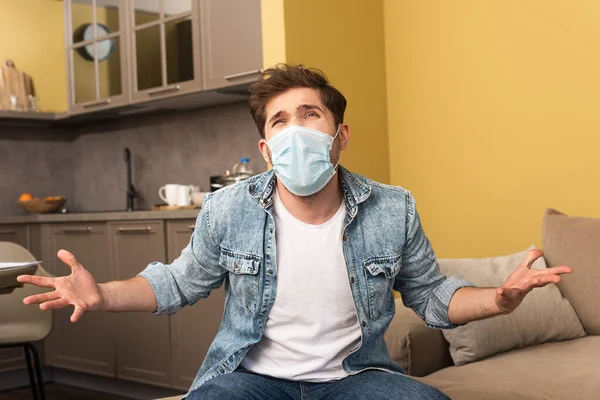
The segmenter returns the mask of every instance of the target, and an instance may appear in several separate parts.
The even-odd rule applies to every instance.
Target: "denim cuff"
[[[448,311],[450,302],[455,292],[462,287],[473,287],[475,285],[463,278],[455,276],[448,276],[440,285],[435,288],[429,307],[427,309],[425,323],[426,321],[427,326],[438,329],[453,329],[463,324],[454,324],[449,321]]]
[[[180,308],[180,298],[178,299],[175,294],[179,292],[176,285],[174,278],[168,269],[163,263],[157,262],[153,262],[147,266],[144,270],[137,275],[143,277],[150,283],[157,301],[157,310],[152,314],[159,315],[170,314],[176,311]]]

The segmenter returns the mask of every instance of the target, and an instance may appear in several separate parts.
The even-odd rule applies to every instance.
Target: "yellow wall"
[[[0,0],[0,59],[8,58],[13,60],[19,70],[28,74],[32,77],[38,99],[38,108],[43,111],[63,111],[67,110],[66,77],[63,32],[63,6],[61,1],[35,0]]]
[[[284,0],[261,0],[261,18],[262,36],[263,58],[263,65],[267,68],[278,63],[286,62],[286,54],[284,12]]]
[[[533,242],[541,246],[541,221],[545,207],[554,207],[571,214],[600,216],[600,110],[600,54],[598,50],[600,3],[593,0],[581,0],[576,2],[515,0],[495,1],[462,0],[433,2],[384,0],[386,42],[391,181],[413,190],[425,228],[439,256],[446,257],[499,255],[524,249]]]
[[[262,6],[264,59],[266,68],[278,62],[299,63],[321,69],[335,86],[347,97],[348,105],[345,120],[349,123],[352,135],[349,148],[342,154],[342,163],[352,170],[382,182],[389,182],[389,170],[385,83],[385,64],[382,21],[383,5],[382,1],[346,0],[284,0],[262,0]],[[284,34],[281,33],[283,22]]]

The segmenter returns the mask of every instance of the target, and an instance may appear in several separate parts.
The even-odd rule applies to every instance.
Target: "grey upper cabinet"
[[[140,102],[184,94],[201,90],[201,67],[199,59],[199,40],[197,16],[198,2],[190,0],[132,0],[127,2],[129,30],[129,51],[131,62],[130,79],[133,102]]]
[[[202,56],[203,90],[210,90],[243,84],[255,81],[259,76],[263,66],[261,15],[261,0],[198,0],[200,4],[200,24],[202,43]]]
[[[117,347],[117,378],[168,387],[172,385],[171,353],[169,320],[168,316],[156,316],[149,313],[132,312],[117,314],[118,325],[115,331]],[[134,277],[151,262],[155,261],[166,262],[166,256],[164,226],[163,221],[125,221],[108,223],[111,245],[112,263],[115,267],[117,272],[117,279],[122,280]]]
[[[74,308],[68,307],[64,309],[56,310],[54,314],[54,329],[45,342],[46,361],[49,365],[104,376],[115,377],[114,339],[113,332],[116,325],[115,315],[107,313],[86,313],[78,323],[70,323],[70,317]],[[70,268],[57,258],[56,254],[59,249],[68,249],[89,272],[100,282],[115,280],[115,274],[109,255],[109,245],[106,224],[101,222],[93,223],[75,223],[48,225],[44,227],[45,248],[44,253],[45,267],[56,276],[70,275]]]
[[[86,113],[125,105],[129,103],[128,68],[126,25],[125,0],[64,0],[65,20],[66,59],[68,68],[68,93],[70,114]]]
[[[171,330],[173,377],[173,387],[177,389],[186,390],[190,387],[204,359],[221,323],[224,307],[224,291],[222,287],[211,293],[208,298],[202,299],[190,307],[185,307],[177,313],[171,316]],[[183,220],[181,221],[167,221],[167,239],[168,259],[170,263],[177,258],[188,244],[194,228],[195,220]]]
[[[165,107],[183,109],[243,100],[246,93],[245,85],[257,79],[263,67],[261,8],[261,0],[63,0],[65,12],[65,43],[68,78],[69,113],[73,115],[95,113],[102,110],[116,108],[115,113],[127,114],[127,106],[133,111]],[[161,102],[156,100],[177,97],[181,98]],[[214,89],[226,89],[235,86],[231,89],[215,92]],[[137,103],[148,103],[136,108]]]

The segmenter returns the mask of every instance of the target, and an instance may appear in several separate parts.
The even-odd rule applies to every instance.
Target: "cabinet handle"
[[[65,233],[91,233],[92,231],[92,227],[87,226],[89,227],[73,228],[64,228],[63,231]]]
[[[120,227],[118,228],[118,232],[125,233],[144,233],[153,231],[151,226],[147,226],[145,227]]]
[[[181,88],[181,86],[180,85],[176,85],[171,87],[148,92],[148,95],[151,96],[159,95],[168,93],[173,92],[179,91]]]
[[[195,229],[195,225],[190,225],[189,224],[188,229],[193,230]]]
[[[0,230],[0,234],[6,235],[10,234],[14,234],[17,232],[14,230],[10,229],[6,229],[4,230]]]
[[[82,106],[85,108],[91,108],[106,105],[110,104],[110,99],[107,99],[93,103],[89,103]]]
[[[225,76],[224,77],[225,80],[230,80],[238,78],[240,78],[252,75],[259,74],[263,72],[261,69],[256,69],[258,70],[254,70],[238,73]]]

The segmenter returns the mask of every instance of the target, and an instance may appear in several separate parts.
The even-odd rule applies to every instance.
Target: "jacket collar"
[[[338,168],[338,172],[341,185],[343,191],[345,204],[348,214],[354,218],[358,210],[358,205],[366,200],[371,195],[371,186],[364,178],[349,171],[340,165]],[[270,170],[254,178],[249,187],[249,194],[253,197],[260,198],[260,206],[266,209],[271,206],[275,192],[276,178],[274,170]]]

